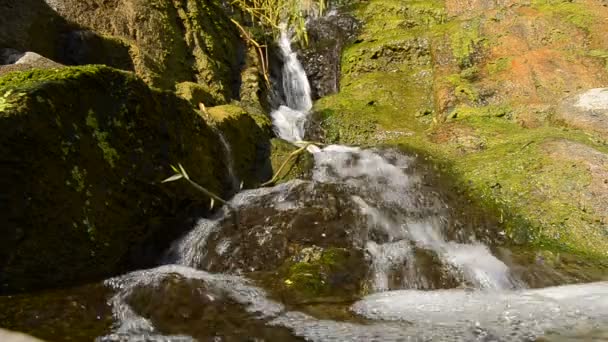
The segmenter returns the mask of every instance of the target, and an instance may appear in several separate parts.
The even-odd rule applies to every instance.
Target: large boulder
[[[243,47],[236,28],[230,21],[220,1],[210,0],[156,1],[149,0],[105,1],[55,0],[51,2],[53,9],[65,19],[102,35],[115,37],[130,44],[130,56],[137,74],[150,84],[164,88],[172,88],[175,83],[193,80],[207,87],[211,93],[229,99],[238,97],[240,63],[244,56]]]
[[[187,102],[170,93],[150,89],[146,84],[131,74],[100,66],[86,66],[11,73],[0,78],[0,128],[2,132],[0,155],[5,165],[0,174],[2,228],[0,232],[0,292],[63,285],[107,276],[134,266],[142,266],[154,262],[160,250],[188,227],[182,219],[185,212],[208,206],[207,198],[184,183],[179,182],[162,185],[161,181],[172,174],[170,165],[182,164],[193,179],[212,192],[222,195],[230,186],[224,150],[218,135]],[[268,138],[260,134],[256,137],[261,143]],[[248,171],[254,167],[243,165]]]
[[[63,64],[104,64],[126,70],[133,70],[133,62],[130,55],[130,44],[125,40],[107,36],[83,27],[81,23],[77,23],[59,15],[48,3],[55,4],[59,1],[29,0],[21,1],[5,1],[0,4],[0,12],[4,14],[0,18],[0,25],[3,29],[0,33],[0,48],[8,48],[20,51],[31,51]]]
[[[224,100],[238,97],[240,66],[244,57],[243,47],[236,30],[219,1],[211,0],[160,1],[144,0],[112,1],[100,0],[89,1],[71,0],[26,0],[0,4],[0,10],[3,14],[0,24],[5,30],[0,31],[0,47],[12,48],[22,51],[33,51],[58,62],[70,65],[103,64],[126,70],[134,70],[147,84],[166,89],[173,89],[176,83],[194,81],[204,86],[209,93]]]

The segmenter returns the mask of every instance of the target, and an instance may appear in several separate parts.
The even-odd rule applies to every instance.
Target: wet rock
[[[300,60],[304,68],[310,82],[313,100],[332,94],[337,93],[340,87],[340,62],[343,48],[351,41],[353,40],[360,27],[360,23],[353,17],[341,11],[334,11],[330,15],[315,19],[308,22],[307,26],[309,42],[307,46],[299,50],[300,56]]]
[[[555,115],[555,119],[573,127],[596,133],[608,137],[608,88],[598,88],[585,91],[563,101]]]
[[[227,166],[218,136],[189,104],[170,93],[152,90],[132,74],[100,66],[88,66],[12,73],[0,78],[0,126],[3,131],[0,156],[8,164],[2,168],[1,201],[2,230],[0,238],[0,291],[14,291],[71,284],[107,276],[135,267],[153,264],[163,248],[185,228],[185,212],[209,207],[207,198],[183,182],[160,185],[161,181],[172,174],[171,164],[181,163],[196,182],[221,196],[226,189]]]
[[[301,302],[330,297],[344,299],[356,297],[361,293],[367,276],[368,268],[361,239],[357,236],[365,233],[365,218],[346,194],[330,185],[314,187],[309,183],[286,183],[281,187],[292,188],[282,197],[276,198],[274,194],[253,198],[236,212],[218,222],[217,230],[210,235],[205,245],[206,251],[197,266],[213,272],[243,272],[252,274],[289,302]]]
[[[189,279],[177,274],[168,274],[154,284],[141,284],[130,290],[130,294],[126,299],[126,303],[139,315],[150,320],[154,327],[163,334],[177,336],[190,336],[198,340],[241,341],[269,340],[280,341],[297,341],[300,340],[292,336],[288,329],[268,326],[264,320],[257,318],[256,314],[246,310],[246,306],[231,299],[226,289],[219,287],[215,284],[201,279]]]
[[[48,341],[60,341],[71,340],[92,341],[97,337],[109,332],[113,323],[112,309],[108,302],[111,294],[111,290],[98,283],[71,288],[8,296],[0,296],[0,305],[3,309],[0,313],[0,319],[4,328],[23,332]],[[0,332],[0,341],[6,341]]]

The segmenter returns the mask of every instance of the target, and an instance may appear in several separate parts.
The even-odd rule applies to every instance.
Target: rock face
[[[181,163],[193,179],[208,189],[220,195],[230,187],[225,154],[217,134],[187,102],[170,93],[154,90],[131,74],[100,66],[87,66],[12,73],[0,78],[0,127],[2,131],[0,157],[6,165],[2,168],[1,213],[3,221],[0,239],[0,291],[12,291],[69,284],[114,274],[135,266],[150,265],[162,249],[188,226],[180,216],[193,207],[208,207],[206,198],[183,183],[159,184],[171,174],[170,164]],[[252,170],[257,159],[252,140],[241,140],[239,149],[248,149],[248,159],[243,159],[238,170]],[[268,138],[254,120],[241,113],[241,119],[260,132],[256,138],[262,145]]]
[[[564,101],[559,108],[556,119],[565,123],[570,126],[584,130],[598,133],[605,137],[608,137],[608,88],[597,88],[588,90]]]
[[[340,85],[340,63],[342,51],[346,44],[353,40],[360,27],[360,23],[353,17],[345,13],[335,11],[329,15],[312,20],[307,25],[309,43],[306,47],[299,50],[301,62],[309,79],[313,99],[318,99],[327,95],[333,94],[338,92]]]
[[[22,52],[31,51],[63,64],[88,64],[93,63],[104,64],[126,70],[133,70],[134,66],[130,54],[130,47],[128,42],[111,37],[107,37],[83,27],[81,23],[74,22],[61,16],[44,0],[26,0],[22,1],[1,2],[0,11],[4,14],[0,20],[0,25],[4,28],[0,34],[0,48],[11,48]]]
[[[150,85],[166,89],[173,89],[176,83],[194,81],[206,87],[208,92],[226,101],[238,97],[240,64],[244,57],[243,49],[237,32],[218,1],[210,0],[160,1],[146,0],[112,1],[98,0],[93,1],[63,0],[46,1],[40,0],[26,0],[0,5],[0,10],[4,15],[0,24],[7,29],[0,33],[0,47],[14,48],[21,51],[33,51],[64,64],[104,64],[126,70],[133,70]]]
[[[608,239],[605,234],[608,217],[593,198],[603,200],[604,185],[600,179],[601,161],[606,154],[606,98],[604,89],[608,84],[608,35],[604,29],[608,8],[603,1],[465,1],[461,0],[408,2],[372,0],[353,7],[351,13],[364,24],[355,41],[344,49],[341,61],[341,93],[320,99],[315,107],[329,140],[355,144],[390,144],[417,151],[448,164],[443,170],[462,180],[461,187],[491,208],[497,209],[507,228],[507,235],[514,243],[532,243],[549,249],[568,250],[606,257]],[[577,155],[567,158],[566,149]],[[559,147],[559,153],[550,150]]]

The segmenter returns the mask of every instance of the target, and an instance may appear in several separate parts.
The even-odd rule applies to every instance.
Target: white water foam
[[[531,340],[551,331],[566,331],[571,328],[584,325],[588,328],[599,328],[608,323],[608,281],[577,285],[572,285],[530,290],[510,291],[483,291],[449,290],[426,291],[404,290],[373,294],[354,304],[351,309],[358,314],[371,319],[389,321],[407,321],[414,325],[431,326],[435,329],[447,329],[456,335],[450,340],[456,340],[468,331],[498,337],[501,341],[509,338],[514,341]]]
[[[305,124],[312,106],[311,91],[310,85],[304,70],[295,53],[291,47],[291,35],[287,29],[282,27],[279,43],[280,50],[283,58],[282,83],[285,95],[286,105],[282,105],[271,113],[272,122],[278,136],[290,142],[298,142],[304,139]]]
[[[110,301],[117,323],[112,334],[99,337],[98,341],[193,341],[191,337],[178,335],[168,336],[158,332],[149,321],[135,313],[126,301],[138,287],[158,285],[166,277],[176,273],[185,278],[201,280],[213,288],[219,289],[231,299],[243,305],[245,310],[271,325],[288,328],[296,335],[311,341],[531,341],[549,332],[558,336],[573,329],[582,327],[588,331],[604,328],[608,321],[608,282],[564,286],[534,290],[498,292],[454,290],[422,291],[405,290],[380,293],[369,296],[351,306],[352,311],[369,319],[382,321],[360,324],[317,319],[301,312],[287,311],[283,305],[267,298],[265,291],[252,285],[250,281],[240,276],[214,274],[178,265],[166,265],[154,269],[138,271],[106,281],[106,285],[117,291]]]

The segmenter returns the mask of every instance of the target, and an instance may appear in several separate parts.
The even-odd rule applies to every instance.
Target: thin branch
[[[274,184],[279,178],[282,171],[286,166],[289,162],[291,160],[298,156],[300,154],[306,151],[306,150],[310,145],[314,145],[313,143],[307,142],[302,146],[298,149],[290,153],[290,154],[285,161],[281,164],[279,168],[275,173],[273,177],[268,181],[260,185],[262,186],[266,186]]]

